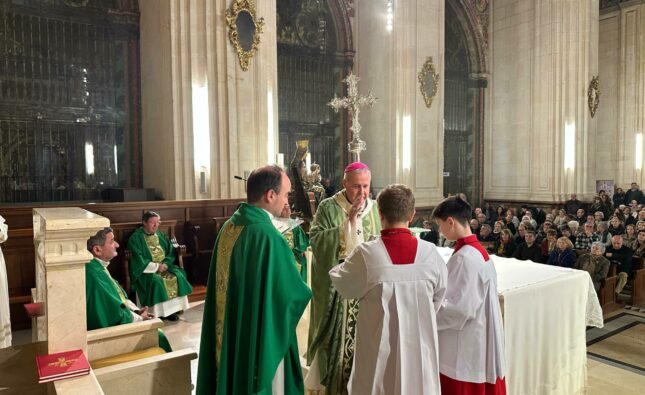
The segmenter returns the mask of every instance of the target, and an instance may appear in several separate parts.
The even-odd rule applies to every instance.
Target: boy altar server
[[[497,278],[495,268],[487,253],[471,232],[468,221],[471,215],[471,206],[457,195],[442,201],[433,211],[433,216],[439,224],[441,233],[449,240],[456,240],[453,254],[448,262],[448,290],[437,319],[439,343],[440,375],[442,393],[449,394],[472,395],[470,394],[502,395],[506,393],[505,380],[505,364],[503,340],[503,329],[499,303],[496,289]]]
[[[334,267],[329,272],[333,286],[344,298],[359,299],[360,304],[358,318],[354,362],[348,386],[349,394],[440,394],[436,321],[436,313],[440,306],[446,290],[447,269],[435,246],[431,243],[415,238],[407,227],[414,216],[415,199],[410,188],[400,184],[394,184],[385,188],[378,196],[377,201],[382,228],[380,238],[359,245],[343,264]]]

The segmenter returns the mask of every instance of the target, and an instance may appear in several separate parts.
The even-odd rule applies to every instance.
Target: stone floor
[[[587,360],[588,366],[588,383],[587,394],[594,395],[621,395],[642,394],[645,387],[645,372],[615,363],[593,356],[588,356]],[[174,349],[191,348],[199,352],[200,339],[203,310],[203,302],[191,303],[191,308],[184,313],[177,322],[167,322],[164,330],[171,344]],[[616,330],[634,316],[645,318],[645,314],[623,309],[607,317],[605,328],[599,329],[590,329],[587,333],[588,342]],[[27,343],[31,341],[31,330],[14,332],[14,345]],[[303,351],[306,343],[306,325],[301,325],[298,331],[300,347]],[[192,365],[192,382],[196,383],[197,367],[197,360],[193,360]],[[634,344],[635,347],[645,347],[645,344]]]

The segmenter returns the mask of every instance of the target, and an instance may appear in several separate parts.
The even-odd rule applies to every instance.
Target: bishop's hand
[[[352,205],[349,212],[349,221],[352,228],[355,228],[358,217],[362,212],[366,197],[362,194],[357,196]]]

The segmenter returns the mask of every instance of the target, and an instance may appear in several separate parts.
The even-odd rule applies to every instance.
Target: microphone
[[[234,178],[238,180],[241,180],[246,182],[247,180],[247,179],[237,175],[234,175]]]

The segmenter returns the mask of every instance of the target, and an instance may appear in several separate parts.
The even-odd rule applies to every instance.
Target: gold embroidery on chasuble
[[[150,252],[153,262],[160,263],[165,259],[165,253],[160,244],[158,235],[156,234],[149,235],[144,233],[144,238]],[[176,276],[167,271],[160,274],[168,297],[170,300],[178,296],[178,284]]]
[[[157,233],[150,235],[144,233],[144,238],[147,245],[151,254],[153,262],[157,262],[158,263],[162,262],[165,258],[165,253],[163,249],[160,244]]]
[[[215,344],[216,348],[216,365],[219,370],[220,355],[222,346],[222,341],[224,325],[227,291],[231,254],[233,250],[234,246],[244,227],[241,225],[235,225],[229,220],[222,230],[223,234],[220,238],[217,248],[216,263],[216,289],[216,340]]]

